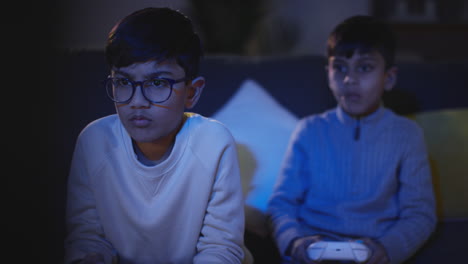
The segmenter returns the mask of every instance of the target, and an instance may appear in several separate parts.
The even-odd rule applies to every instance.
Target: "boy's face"
[[[156,143],[160,140],[163,140],[178,128],[182,121],[184,109],[194,107],[204,85],[204,80],[200,77],[189,83],[184,81],[173,84],[172,93],[167,101],[156,104],[149,101],[142,95],[141,85],[138,85],[133,96],[129,102],[125,103],[116,103],[115,106],[120,119],[130,136],[137,142],[152,142]],[[118,68],[113,68],[111,72],[113,78],[125,78],[134,81],[143,81],[155,78],[167,78],[177,80],[185,77],[185,70],[173,59],[169,59],[161,62],[152,61],[140,63],[136,63],[126,67]]]
[[[381,98],[384,91],[392,89],[396,80],[396,68],[392,67],[386,70],[383,56],[378,51],[371,51],[373,52],[360,54],[355,51],[352,57],[348,58],[344,56],[329,56],[327,68],[329,86],[337,101],[344,111],[353,116],[365,116],[377,110],[381,102]]]

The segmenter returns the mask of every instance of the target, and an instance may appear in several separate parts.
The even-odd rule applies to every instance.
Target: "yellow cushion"
[[[468,218],[468,109],[455,109],[449,110],[417,113],[413,118],[424,130],[425,137],[427,144],[433,177],[434,188],[437,204],[437,212],[440,219]]]

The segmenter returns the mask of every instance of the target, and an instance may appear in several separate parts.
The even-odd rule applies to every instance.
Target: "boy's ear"
[[[324,67],[325,72],[325,76],[328,78],[326,78],[328,86],[330,89],[330,84],[329,71],[329,67],[328,62]]]
[[[386,71],[385,83],[384,88],[385,91],[390,91],[395,85],[397,80],[397,76],[398,68],[395,66],[393,66],[387,70]]]
[[[204,78],[200,76],[192,80],[192,81],[188,88],[187,98],[186,99],[185,106],[188,110],[194,107],[198,101],[205,85],[205,80]]]

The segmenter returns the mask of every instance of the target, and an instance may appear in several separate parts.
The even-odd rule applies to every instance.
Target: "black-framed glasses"
[[[129,79],[125,78],[118,78],[109,76],[105,81],[105,87],[108,95],[111,100],[117,103],[128,103],[132,98],[136,90],[137,86],[140,86],[143,95],[145,99],[153,103],[161,103],[166,101],[170,98],[173,89],[173,85],[180,82],[186,81],[188,79],[186,77],[176,80],[167,78],[163,78],[159,77],[142,81],[133,81]]]

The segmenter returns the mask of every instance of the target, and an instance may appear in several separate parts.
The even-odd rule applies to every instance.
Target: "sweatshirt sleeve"
[[[84,160],[85,155],[78,141],[73,157],[68,181],[67,198],[66,218],[67,236],[65,240],[65,263],[67,264],[77,260],[82,259],[89,253],[98,253],[103,256],[106,264],[111,263],[116,254],[115,253],[110,243],[104,239],[104,235],[96,210],[96,206],[92,190],[89,183],[89,175],[90,171]]]
[[[281,255],[285,256],[289,245],[293,239],[303,236],[298,221],[297,211],[304,197],[307,186],[303,176],[308,174],[306,171],[307,157],[303,148],[304,144],[305,136],[304,122],[300,122],[293,133],[281,167],[277,182],[269,202],[267,211],[275,241],[280,251]]]
[[[198,243],[197,244],[197,254],[194,258],[194,264],[227,263],[241,263],[244,257],[243,245],[244,223],[244,209],[243,197],[240,179],[240,173],[235,144],[233,140],[226,146],[219,160],[217,172],[213,185]]]
[[[435,204],[432,181],[429,163],[422,129],[416,126],[415,132],[408,135],[406,144],[407,148],[402,160],[399,177],[400,186],[398,196],[400,214],[398,219],[395,223],[383,236],[377,239],[385,246],[392,263],[401,263],[415,253],[417,249],[421,247],[433,231],[436,223]]]

